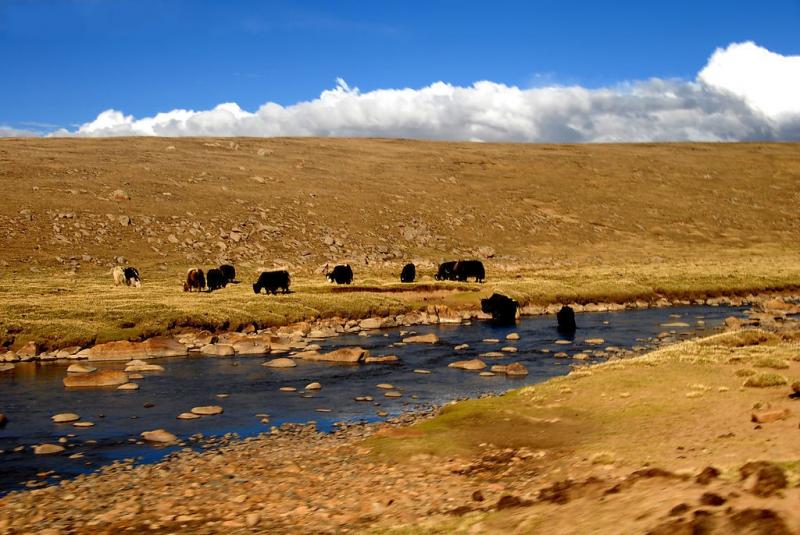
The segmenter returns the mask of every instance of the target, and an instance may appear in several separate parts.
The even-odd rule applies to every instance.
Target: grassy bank
[[[134,340],[149,336],[173,332],[189,327],[216,330],[237,330],[249,325],[263,327],[328,317],[359,318],[397,314],[441,304],[460,309],[478,309],[479,299],[496,290],[512,295],[523,304],[545,305],[551,303],[627,302],[639,299],[653,301],[661,297],[691,299],[772,291],[791,291],[800,288],[800,256],[741,256],[735,258],[662,264],[627,264],[618,268],[606,265],[491,272],[489,282],[482,284],[435,282],[426,274],[418,284],[401,285],[382,273],[362,274],[355,285],[338,287],[320,281],[320,276],[298,276],[293,279],[293,294],[272,296],[253,294],[249,279],[213,293],[185,293],[181,291],[181,273],[146,276],[143,288],[114,287],[106,273],[69,275],[59,274],[20,274],[13,278],[0,280],[0,339],[6,346],[18,347],[33,339],[43,347],[53,348],[123,339]]]

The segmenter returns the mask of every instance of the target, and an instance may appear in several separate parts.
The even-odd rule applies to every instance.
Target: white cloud
[[[247,112],[234,103],[226,103],[205,111],[175,110],[140,119],[109,109],[74,132],[59,131],[56,135],[102,136],[122,135],[171,136],[367,136],[457,140],[585,142],[624,141],[800,139],[800,57],[778,55],[749,42],[716,50],[695,81],[653,78],[600,89],[589,89],[578,86],[553,86],[524,89],[483,80],[465,88],[441,82],[418,89],[383,89],[363,93],[339,79],[335,88],[323,92],[318,99],[286,106],[268,102],[254,112]]]
[[[0,138],[5,137],[34,137],[40,135],[39,133],[29,130],[19,129],[13,128],[6,126],[0,125]]]

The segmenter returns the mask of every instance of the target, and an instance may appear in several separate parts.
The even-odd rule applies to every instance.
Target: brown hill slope
[[[212,139],[115,138],[0,140],[0,182],[5,200],[0,206],[0,263],[13,270],[109,266],[118,255],[139,266],[180,266],[229,260],[245,266],[280,264],[312,269],[331,259],[374,267],[411,258],[437,261],[445,257],[494,256],[496,265],[549,265],[594,257],[608,260],[689,257],[714,250],[796,247],[800,226],[800,144],[539,145],[452,143],[370,139]],[[115,190],[123,190],[129,199],[113,197]]]

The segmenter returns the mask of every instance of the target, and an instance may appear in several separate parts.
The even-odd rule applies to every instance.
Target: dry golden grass
[[[800,287],[800,253],[796,246],[800,212],[798,144],[541,145],[448,143],[369,139],[115,139],[0,140],[0,184],[5,194],[0,213],[0,343],[16,347],[33,338],[47,346],[144,336],[188,325],[230,329],[249,323],[267,325],[330,315],[355,317],[404,311],[435,303],[474,308],[480,295],[499,288],[526,303],[616,301],[792,290]],[[185,295],[179,289],[187,267],[213,267],[224,261],[234,262],[244,283],[212,295]],[[441,285],[431,279],[435,264],[442,260],[486,256],[487,285]],[[285,266],[293,272],[295,295],[255,298],[248,288],[260,267]],[[145,283],[140,291],[110,287],[108,271],[119,255],[141,270]],[[346,260],[354,266],[357,288],[333,289],[321,283],[321,265]],[[418,262],[421,281],[409,291],[397,292],[400,267],[407,260]],[[112,191],[126,191],[130,200],[114,200]],[[133,224],[121,226],[118,216],[129,216]]]

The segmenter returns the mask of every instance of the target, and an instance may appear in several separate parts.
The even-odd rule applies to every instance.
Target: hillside
[[[498,266],[549,266],[573,262],[687,258],[712,251],[795,249],[800,228],[800,144],[713,144],[549,145],[449,143],[372,139],[209,139],[119,138],[115,139],[12,139],[0,141],[0,182],[5,200],[0,206],[0,262],[12,270],[48,270],[62,265],[69,270],[111,266],[119,256],[136,266],[171,268],[229,260],[243,266],[287,265],[297,270],[317,269],[327,261],[347,260],[357,266],[374,268],[411,259],[434,261],[459,257],[489,257]]]

